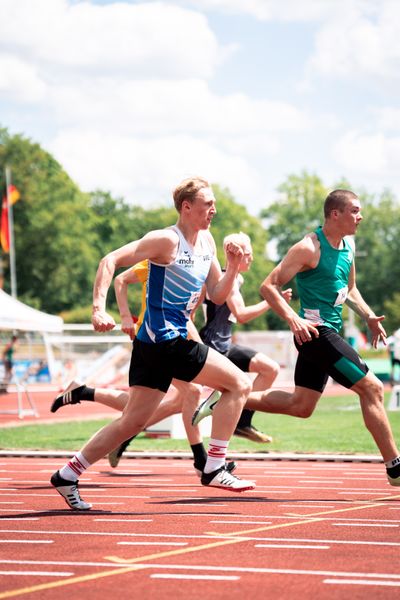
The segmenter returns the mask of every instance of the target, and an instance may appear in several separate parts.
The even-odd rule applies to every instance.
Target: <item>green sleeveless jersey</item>
[[[317,267],[297,274],[296,279],[300,302],[300,316],[318,325],[334,328],[338,333],[342,326],[342,306],[348,295],[348,281],[351,267],[354,257],[354,248],[347,238],[343,238],[343,248],[339,249],[333,248],[326,238],[321,226],[315,231],[320,243],[320,258]]]

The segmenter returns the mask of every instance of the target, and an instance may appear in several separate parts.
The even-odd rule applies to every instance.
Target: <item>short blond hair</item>
[[[208,181],[203,178],[199,177],[192,177],[184,180],[174,189],[173,193],[173,197],[176,210],[180,213],[182,208],[182,203],[186,200],[192,203],[196,195],[201,189],[210,187]]]
[[[247,246],[252,247],[250,238],[246,233],[240,232],[238,233],[233,233],[226,236],[225,237],[223,241],[223,247],[225,252],[227,245],[231,242],[236,243],[241,246]]]

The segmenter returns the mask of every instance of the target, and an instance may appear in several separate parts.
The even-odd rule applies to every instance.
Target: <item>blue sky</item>
[[[255,214],[278,197],[276,188],[288,175],[306,170],[320,176],[329,188],[344,176],[356,190],[362,188],[376,194],[389,187],[400,199],[400,108],[399,95],[400,63],[400,3],[394,0],[181,0],[160,1],[2,0],[0,4],[0,124],[14,133],[23,133],[52,153],[83,190],[104,189],[129,201],[147,206],[171,202],[171,189],[183,178],[197,173],[231,190],[235,198]]]

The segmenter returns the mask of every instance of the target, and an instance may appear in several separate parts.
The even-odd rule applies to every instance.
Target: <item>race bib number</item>
[[[338,306],[344,304],[344,303],[346,300],[348,293],[348,286],[345,286],[338,291],[335,303],[334,302],[334,306]]]

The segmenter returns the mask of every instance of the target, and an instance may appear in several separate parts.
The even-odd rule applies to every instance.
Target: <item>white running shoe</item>
[[[194,426],[198,424],[201,420],[208,416],[212,415],[213,410],[221,396],[221,392],[214,390],[199,406],[194,413],[192,419],[192,425]]]
[[[63,479],[57,470],[57,472],[53,474],[50,481],[53,486],[57,491],[64,499],[70,508],[74,510],[90,510],[93,505],[82,500],[79,493],[78,486],[78,481],[75,482]]]
[[[396,478],[394,478],[390,477],[387,473],[388,482],[393,486],[400,486],[400,476]]]
[[[218,469],[210,473],[203,473],[201,479],[202,485],[219,488],[234,492],[241,492],[254,489],[257,485],[252,481],[242,480],[228,471],[224,465]]]

